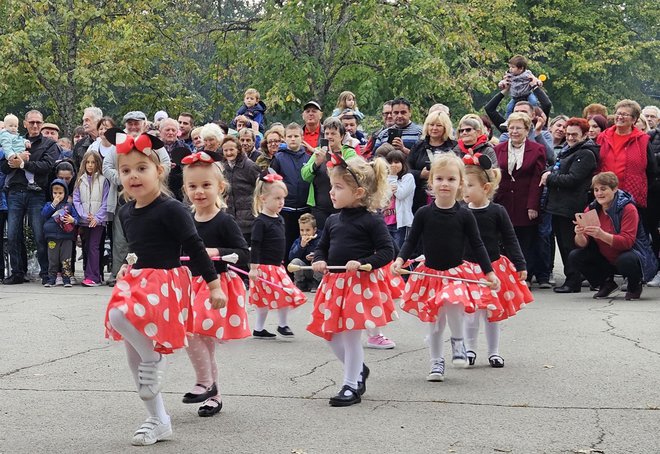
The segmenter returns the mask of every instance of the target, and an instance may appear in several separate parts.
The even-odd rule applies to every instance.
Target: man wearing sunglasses
[[[11,276],[4,280],[5,285],[23,284],[27,268],[26,258],[22,250],[23,246],[23,223],[27,214],[37,248],[37,256],[40,267],[40,274],[43,284],[48,283],[48,261],[46,245],[43,233],[43,222],[41,218],[41,211],[47,199],[46,190],[49,186],[49,174],[60,154],[60,149],[56,142],[40,133],[44,123],[43,116],[38,110],[31,110],[25,114],[24,126],[27,130],[26,139],[30,141],[31,145],[29,150],[9,159],[0,161],[0,169],[6,174],[5,189],[7,193],[8,213],[8,244],[11,268]],[[26,172],[34,173],[34,183],[29,183],[26,177]]]

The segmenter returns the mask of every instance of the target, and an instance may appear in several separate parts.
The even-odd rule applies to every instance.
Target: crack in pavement
[[[590,448],[596,452],[599,452],[598,447],[604,443],[604,439],[606,435],[606,433],[601,424],[600,414],[598,409],[595,409],[596,424],[596,428],[600,431],[598,438],[595,442],[591,444]]]
[[[306,397],[309,399],[313,399],[316,395],[325,390],[329,388],[337,385],[335,380],[331,378],[325,378],[331,382],[331,383],[323,387],[316,391],[314,391],[308,396]]]
[[[299,375],[291,377],[288,379],[294,383],[297,383],[297,379],[308,376],[314,373],[318,369],[328,364],[333,361],[332,359],[313,367],[309,372]]]
[[[371,362],[373,363],[379,363],[384,362],[409,353],[413,353],[428,349],[428,347],[424,346],[426,347],[423,347],[411,350],[403,351],[391,356],[377,360]]]
[[[98,347],[88,349],[84,351],[74,353],[70,355],[65,356],[53,359],[39,363],[21,367],[4,373],[0,373],[0,378],[4,378],[22,371],[32,368],[54,363],[59,361],[68,359],[85,354],[90,352],[100,350],[107,349],[111,346],[109,344],[108,346]]]
[[[605,307],[589,308],[590,311],[600,312],[608,315],[601,320],[609,327],[602,332],[623,340],[630,342],[636,347],[647,352],[660,356],[660,352],[651,349],[640,344],[642,341],[638,339],[634,339],[615,332],[616,328],[612,321],[612,319],[620,314],[607,309],[614,306],[615,302],[611,299]]]
[[[389,400],[384,401],[386,402],[382,402],[374,407],[372,410],[372,411],[376,411],[378,409],[387,405],[392,401]]]
[[[477,402],[444,400],[396,399],[385,399],[367,398],[363,397],[362,400],[368,402],[373,402],[411,404],[440,404],[496,408],[519,409],[550,410],[558,410],[562,411],[569,410],[600,411],[638,411],[642,412],[651,411],[656,412],[660,409],[654,406],[640,407],[620,407],[612,406],[608,407],[570,406],[535,405],[517,403],[513,404],[483,403]],[[136,390],[120,390],[68,388],[47,389],[39,388],[20,388],[0,387],[0,391],[11,391],[40,392],[44,393],[53,392],[73,392],[78,393],[82,392],[99,393],[126,393],[135,394]],[[306,396],[284,395],[252,394],[232,393],[223,393],[224,396],[234,397],[255,398],[268,398],[294,400],[326,400],[322,397],[312,397]],[[169,391],[161,393],[167,395],[179,396],[186,391]]]

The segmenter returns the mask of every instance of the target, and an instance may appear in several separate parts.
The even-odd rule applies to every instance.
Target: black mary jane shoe
[[[207,391],[201,394],[187,393],[183,396],[182,402],[188,404],[196,403],[200,403],[205,401],[210,398],[217,395],[218,393],[216,384],[214,383],[212,386],[207,388],[203,385],[199,384],[194,385],[199,387],[206,388]]]
[[[337,407],[344,407],[353,405],[361,402],[361,398],[357,390],[356,390],[345,384],[337,395],[330,398],[329,402],[330,406]],[[348,390],[348,395],[345,394]]]
[[[210,417],[220,412],[222,408],[222,401],[214,397],[210,397],[212,398],[206,399],[217,403],[217,406],[205,405],[201,406],[198,410],[198,415],[201,417]]]
[[[367,377],[368,379],[370,373],[370,369],[365,365],[367,364],[363,364],[363,369],[361,373],[362,380],[358,382],[358,386],[357,390],[359,395],[362,396],[366,391],[366,385]]]
[[[503,368],[504,366],[504,361],[502,357],[498,355],[491,355],[489,358],[489,362],[491,367],[496,368]]]
[[[466,354],[468,361],[468,365],[470,366],[474,366],[476,362],[477,355],[476,352],[475,352],[471,350],[467,350]]]

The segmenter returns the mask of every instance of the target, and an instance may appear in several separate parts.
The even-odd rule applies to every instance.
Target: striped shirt
[[[402,133],[401,137],[404,145],[406,148],[411,149],[415,144],[419,140],[422,133],[422,127],[417,124],[410,122],[406,127],[402,129]],[[382,130],[378,136],[375,143],[374,150],[378,148],[381,144],[387,143],[388,135],[388,131],[391,129],[395,129],[398,127],[395,125],[390,128]]]

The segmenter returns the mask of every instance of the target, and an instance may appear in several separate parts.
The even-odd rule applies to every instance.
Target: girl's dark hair
[[[73,163],[68,160],[62,160],[56,165],[55,170],[55,175],[61,171],[67,171],[71,172],[75,179],[75,172]]]
[[[394,162],[398,162],[402,164],[402,170],[397,174],[397,178],[400,179],[407,173],[409,172],[409,168],[406,155],[402,152],[396,149],[389,152],[386,157],[386,161],[390,164]]]
[[[109,127],[113,128],[117,127],[116,123],[112,117],[108,116],[103,116],[97,123],[97,129],[98,129],[105,123],[112,125]]]

